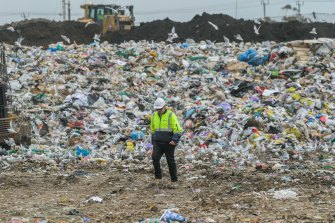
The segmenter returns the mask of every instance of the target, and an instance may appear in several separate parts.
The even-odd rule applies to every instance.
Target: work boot
[[[179,186],[179,182],[177,181],[172,181],[168,183],[167,186],[168,189],[177,189]]]
[[[151,180],[151,181],[148,186],[148,188],[154,188],[159,189],[159,188],[162,184],[162,179],[155,179]]]

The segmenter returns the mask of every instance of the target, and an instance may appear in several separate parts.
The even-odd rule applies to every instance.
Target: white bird
[[[85,28],[87,28],[89,25],[96,24],[94,21],[91,21],[85,24]]]
[[[254,31],[256,35],[259,35],[259,29],[261,28],[261,24],[257,29],[256,25],[254,25]]]
[[[13,138],[9,138],[8,140],[4,139],[5,143],[11,147],[15,146],[16,144]]]
[[[213,23],[209,21],[207,22],[216,30],[220,29],[218,27],[218,26]]]
[[[225,36],[223,36],[224,40],[226,45],[230,44],[230,42],[229,38],[228,38]]]
[[[11,26],[6,29],[12,32],[15,32],[15,29]]]
[[[258,20],[260,19],[255,19],[254,22],[259,25],[262,23]]]
[[[172,32],[168,34],[168,39],[167,40],[168,42],[172,42],[174,40],[172,39],[178,38],[178,35],[175,31],[175,27],[173,27],[171,31]]]
[[[22,47],[22,44],[21,44],[24,39],[25,38],[20,37],[16,40],[18,41],[15,41],[15,45],[19,46],[17,47]]]
[[[313,28],[309,33],[316,35],[317,35],[316,28]]]
[[[171,34],[177,33],[175,31],[175,26],[173,26],[171,30]]]
[[[13,121],[10,121],[9,129],[6,129],[11,133],[17,133],[15,129],[16,129],[15,125],[14,125]]]
[[[100,34],[95,34],[93,39],[97,42],[100,42],[100,38],[101,34],[99,35]]]
[[[70,43],[70,39],[67,37],[63,35],[61,35],[62,39],[68,43],[69,45]]]
[[[110,7],[105,7],[113,11],[113,14],[118,14],[120,10],[124,9],[126,6],[122,6],[124,7],[118,8],[116,11],[115,9]]]
[[[244,41],[241,35],[240,34],[236,34],[238,35],[235,35],[235,37],[237,40]]]

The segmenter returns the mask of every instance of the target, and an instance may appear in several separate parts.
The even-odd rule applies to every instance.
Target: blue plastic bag
[[[239,60],[242,61],[246,62],[253,58],[257,55],[257,51],[253,49],[248,49],[248,50],[239,56]]]
[[[85,149],[80,148],[80,146],[77,146],[76,149],[76,156],[80,157],[79,156],[85,157],[89,155],[90,155],[90,151]]]
[[[181,46],[179,47],[184,49],[189,47],[189,44],[188,43],[184,43],[180,45]]]
[[[186,222],[186,218],[169,210],[166,210],[162,216],[161,216],[160,220],[165,222],[170,223],[173,221],[182,222]]]
[[[194,108],[191,109],[186,112],[186,119],[188,119],[194,114],[195,110]]]
[[[55,52],[59,49],[55,48],[54,48],[51,47],[47,49],[52,52]]]
[[[145,136],[143,132],[141,131],[132,131],[131,134],[131,139],[134,140],[144,139]]]

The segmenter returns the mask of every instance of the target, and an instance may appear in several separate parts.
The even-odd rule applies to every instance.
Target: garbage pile
[[[37,47],[16,46],[6,45],[10,86],[8,94],[11,98],[11,105],[32,128],[31,145],[16,145],[13,139],[5,141],[10,148],[1,159],[0,167],[4,169],[18,162],[30,161],[47,164],[48,168],[58,169],[75,160],[80,160],[101,165],[109,163],[115,164],[124,161],[149,163],[152,148],[149,126],[154,100],[158,97],[164,98],[169,108],[176,113],[185,130],[178,148],[179,164],[205,165],[242,170],[248,166],[254,166],[259,169],[274,168],[285,168],[285,163],[290,160],[303,162],[317,152],[319,161],[331,166],[335,152],[335,118],[334,111],[335,63],[334,54],[335,42],[331,39],[296,41],[285,43],[266,42],[254,44],[246,43],[202,41],[198,43],[188,38],[183,44],[158,43],[145,41],[136,42],[132,41],[116,45],[96,41],[89,45],[65,45],[61,43],[51,44],[47,50]],[[19,131],[18,126],[13,126],[11,131]]]

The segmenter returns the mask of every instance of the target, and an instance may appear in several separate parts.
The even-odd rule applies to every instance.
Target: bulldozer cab
[[[113,4],[107,5],[100,4],[96,5],[92,4],[85,4],[80,6],[84,11],[84,17],[78,20],[85,23],[93,21],[102,27],[102,33],[104,34],[109,31],[115,32],[116,31],[130,31],[134,25],[135,19],[133,13],[133,6],[122,6]]]
[[[10,108],[10,101],[6,94],[8,88],[9,78],[7,71],[6,61],[5,48],[4,46],[0,44],[0,147],[8,148],[8,145],[4,142],[10,138],[13,138],[16,144],[30,145],[31,141],[30,139],[31,129],[29,123],[23,121],[18,119],[18,118]],[[12,129],[13,123],[19,128]]]

